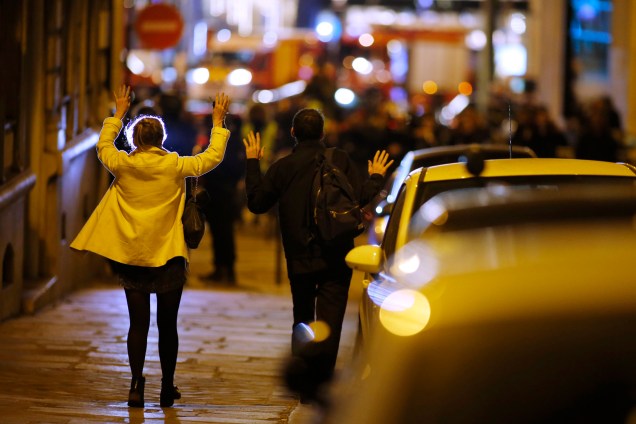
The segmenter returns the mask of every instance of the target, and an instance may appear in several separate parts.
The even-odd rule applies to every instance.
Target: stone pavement
[[[130,378],[126,349],[128,319],[124,293],[111,279],[96,281],[33,316],[23,316],[0,323],[0,424],[21,423],[243,423],[247,424],[282,423],[303,424],[315,421],[315,412],[311,406],[299,405],[297,399],[286,390],[280,379],[280,370],[289,351],[291,316],[291,302],[284,269],[282,282],[276,283],[276,258],[277,238],[269,236],[270,230],[261,221],[259,225],[247,224],[238,231],[238,288],[205,285],[197,276],[211,271],[210,243],[207,235],[201,247],[193,252],[190,278],[184,292],[179,321],[180,347],[175,382],[182,389],[183,397],[173,408],[159,408],[160,368],[158,359],[154,296],[145,373],[146,379],[146,408],[128,408],[126,404]],[[346,318],[338,367],[346,367],[351,355],[355,327],[356,297],[354,293]]]

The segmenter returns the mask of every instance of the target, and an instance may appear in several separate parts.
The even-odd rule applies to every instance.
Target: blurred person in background
[[[355,165],[358,173],[358,178],[364,178],[366,174],[368,158],[373,156],[374,152],[386,149],[388,141],[388,127],[390,116],[383,93],[377,87],[371,87],[364,92],[360,101],[360,106],[347,116],[340,125],[338,146],[347,152]]]
[[[558,128],[556,124],[551,117],[549,112],[546,106],[540,105],[535,109],[534,118],[534,124],[533,135],[527,146],[535,152],[539,158],[554,158],[558,157],[558,153],[557,148],[567,146],[567,141],[564,132]]]
[[[240,141],[242,121],[240,117],[232,114],[227,114],[225,122],[226,128],[231,132],[224,159],[213,171],[206,174],[200,178],[200,182],[209,194],[209,200],[204,206],[204,212],[210,233],[212,244],[212,256],[211,260],[213,268],[211,273],[200,276],[203,281],[233,285],[237,284],[235,269],[236,253],[235,228],[241,212],[238,197],[238,184],[244,176],[245,164],[245,151]],[[203,131],[199,138],[198,148],[205,149],[208,143],[208,135],[212,127],[212,118],[208,115],[204,118]]]
[[[615,162],[618,160],[619,150],[622,144],[622,129],[616,126],[621,124],[617,119],[618,115],[605,98],[599,98],[590,102],[580,123],[580,128],[576,143],[575,150],[576,158],[597,160]]]
[[[449,142],[452,145],[478,143],[478,144],[490,142],[490,132],[481,114],[474,105],[469,105],[455,117],[451,131]]]
[[[197,140],[198,131],[191,118],[184,110],[184,104],[182,99],[176,94],[168,94],[164,93],[159,96],[159,107],[166,130],[170,135],[164,146],[167,150],[176,152],[181,156],[191,156]]]
[[[413,149],[420,149],[438,146],[444,144],[443,130],[437,122],[434,112],[427,112],[420,116],[413,117],[409,126],[409,132]]]
[[[278,132],[278,128],[277,121],[272,119],[268,116],[269,112],[265,105],[258,103],[254,103],[248,110],[247,116],[241,128],[241,139],[246,137],[251,132],[261,134],[261,146],[263,149],[263,159],[261,162],[261,171],[265,172],[273,160]]]
[[[527,146],[531,143],[535,135],[536,129],[535,117],[536,115],[536,109],[530,105],[524,104],[515,107],[511,113],[513,129],[512,135],[510,132],[510,123],[507,117],[502,123],[504,124],[501,127],[503,139],[508,143],[511,137],[513,145]]]
[[[142,115],[153,116],[157,116],[159,115],[156,109],[152,105],[151,107],[152,102],[144,101],[146,102],[139,103],[135,106],[131,106],[131,117],[125,117],[123,121],[123,128],[127,127],[129,123],[133,121],[138,117]],[[115,146],[120,150],[126,151],[127,153],[131,153],[133,149],[133,146],[129,144],[125,134],[125,131],[121,131],[117,137],[115,141]]]
[[[312,107],[321,110],[325,117],[329,119],[339,119],[339,107],[335,100],[335,93],[337,89],[338,71],[338,67],[331,62],[320,59],[315,67],[314,73],[308,82],[302,95],[307,103],[308,107]]]
[[[279,158],[285,156],[291,152],[295,144],[295,141],[287,129],[291,128],[293,117],[297,111],[302,108],[301,101],[297,98],[286,98],[277,102],[277,109],[274,117],[277,127],[277,132],[274,150],[274,157]]]

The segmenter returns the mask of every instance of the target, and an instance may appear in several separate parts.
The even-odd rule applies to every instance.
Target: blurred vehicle
[[[391,287],[385,287],[382,317],[365,368],[351,384],[341,386],[337,402],[322,423],[538,423],[633,423],[636,417],[636,290],[632,266],[636,243],[636,189],[632,178],[624,178],[623,184],[563,186],[559,184],[490,187],[440,194],[424,205],[417,217],[419,232],[388,262],[393,277]],[[358,268],[374,268],[378,262],[359,251],[349,260]]]
[[[393,258],[411,240],[421,234],[421,220],[415,217],[423,204],[437,194],[466,188],[520,186],[529,188],[558,191],[562,187],[603,187],[624,185],[631,188],[636,182],[636,168],[628,164],[570,159],[498,159],[482,161],[478,158],[464,163],[457,163],[421,168],[410,173],[398,193],[381,246],[373,245],[363,245],[355,248],[347,255],[346,262],[355,270],[362,271],[361,281],[363,292],[359,308],[359,328],[357,344],[364,345],[372,328],[377,325],[381,311],[380,304],[396,283],[395,277],[396,269],[388,259]],[[464,260],[459,256],[456,263],[448,266],[461,269]],[[427,261],[426,255],[413,260]],[[427,275],[433,268],[420,270]]]
[[[420,149],[408,152],[403,158],[399,165],[387,180],[386,186],[378,200],[373,206],[373,220],[369,226],[368,239],[369,244],[379,244],[382,240],[390,212],[402,184],[410,172],[418,168],[457,162],[466,162],[468,155],[478,155],[484,159],[527,158],[537,158],[536,154],[529,147],[517,146],[510,146],[498,144],[464,144],[460,145],[443,146]]]

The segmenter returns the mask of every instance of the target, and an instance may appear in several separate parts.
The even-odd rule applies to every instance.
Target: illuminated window
[[[579,71],[578,77],[584,80],[604,80],[608,79],[609,61],[609,49],[612,41],[611,28],[613,5],[611,0],[570,0],[570,23],[569,28],[572,56]]]

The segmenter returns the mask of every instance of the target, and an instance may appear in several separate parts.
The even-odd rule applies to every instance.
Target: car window
[[[406,194],[405,186],[403,185],[398,193],[397,198],[388,221],[382,243],[382,248],[387,258],[392,256],[396,248],[396,243],[400,218],[404,206]]]
[[[559,190],[560,187],[570,187],[578,185],[589,188],[595,184],[600,185],[620,185],[633,187],[636,183],[636,178],[629,177],[576,175],[538,175],[533,176],[515,176],[484,178],[471,178],[429,182],[424,184],[419,184],[415,199],[415,204],[413,211],[417,211],[428,200],[440,193],[452,190],[471,188],[484,187],[496,184],[523,186],[539,189]]]

